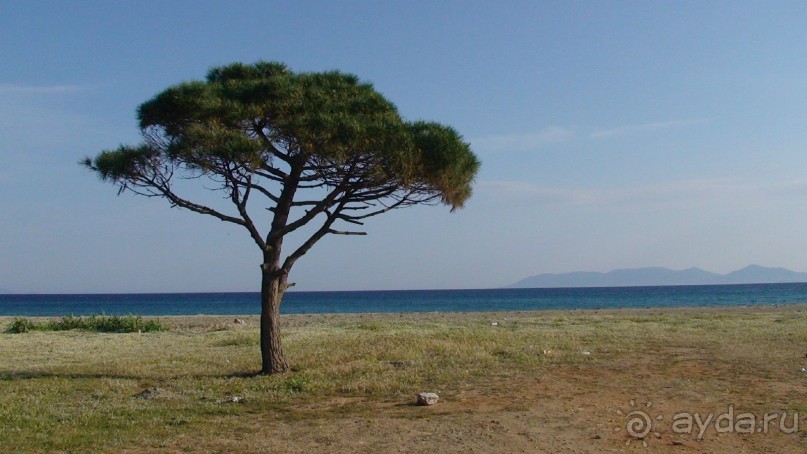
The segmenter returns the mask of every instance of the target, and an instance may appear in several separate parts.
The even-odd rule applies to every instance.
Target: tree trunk
[[[287,372],[289,368],[284,356],[281,344],[279,324],[279,307],[286,288],[286,279],[285,274],[279,272],[277,268],[265,263],[262,267],[260,341],[261,347],[262,365],[261,374],[270,374]]]

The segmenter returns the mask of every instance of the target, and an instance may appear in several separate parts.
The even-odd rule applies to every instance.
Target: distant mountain
[[[807,273],[796,272],[783,268],[773,268],[751,265],[742,269],[723,275],[706,271],[695,267],[683,270],[672,270],[660,267],[616,270],[607,273],[589,272],[577,272],[557,274],[541,274],[523,279],[509,286],[511,288],[550,288],[573,287],[610,287],[689,285],[710,285],[768,283],[807,282]]]

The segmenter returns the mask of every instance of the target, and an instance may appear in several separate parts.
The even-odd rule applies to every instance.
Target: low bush
[[[37,323],[25,318],[15,319],[5,332],[10,333],[22,333],[32,331],[50,331],[81,330],[100,332],[127,333],[138,332],[150,332],[163,331],[167,328],[157,320],[145,320],[140,316],[102,316],[92,315],[86,318],[69,315],[58,321],[53,321]]]
[[[31,321],[27,319],[23,318],[18,318],[13,321],[11,325],[7,328],[5,332],[10,333],[23,333],[31,331],[37,329],[37,325],[36,325]]]

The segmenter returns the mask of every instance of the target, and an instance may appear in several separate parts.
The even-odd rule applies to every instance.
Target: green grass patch
[[[34,331],[57,331],[80,330],[99,332],[118,333],[149,332],[165,331],[166,327],[158,320],[145,320],[139,316],[102,316],[92,315],[88,317],[75,317],[71,315],[58,320],[37,323],[25,318],[16,318],[4,332],[9,333],[24,333]]]

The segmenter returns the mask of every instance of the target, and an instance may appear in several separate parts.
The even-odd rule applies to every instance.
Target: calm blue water
[[[443,312],[626,308],[701,306],[732,306],[807,303],[807,283],[773,284],[598,288],[453,290],[319,292],[287,292],[281,307],[281,314]],[[0,316],[50,316],[102,314],[113,315],[226,315],[237,314],[241,315],[258,314],[260,310],[259,293],[173,293],[165,294],[11,295],[0,295]]]

